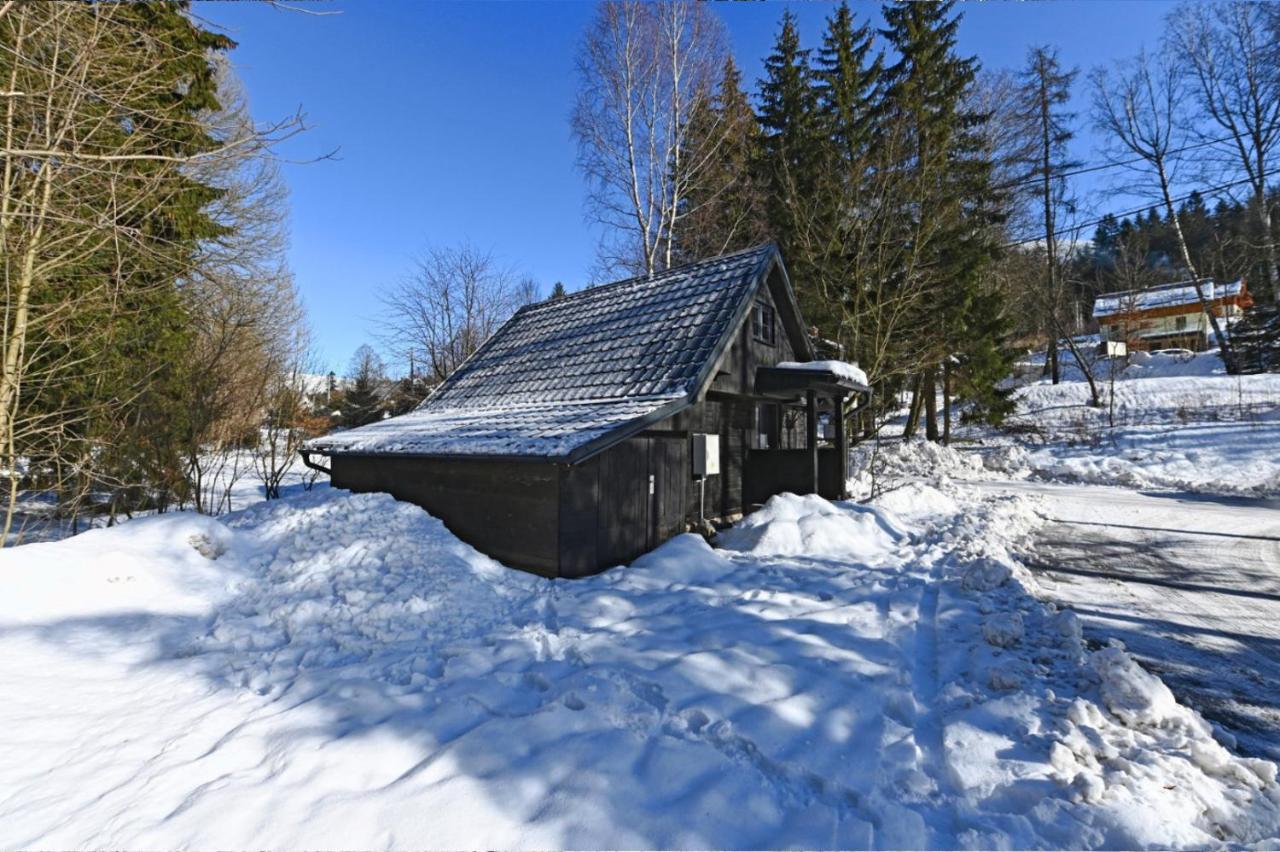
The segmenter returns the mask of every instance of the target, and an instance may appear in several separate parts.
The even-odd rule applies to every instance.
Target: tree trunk
[[[1265,266],[1268,291],[1264,297],[1274,303],[1280,302],[1280,262],[1277,258],[1277,251],[1273,234],[1271,208],[1264,194],[1258,199],[1260,225],[1262,233]]]
[[[914,437],[918,426],[921,409],[921,387],[922,381],[920,376],[916,376],[912,385],[912,397],[908,415],[903,434],[903,439],[910,439]]]
[[[940,439],[937,420],[937,399],[936,395],[937,387],[936,367],[930,367],[925,373],[922,386],[922,391],[924,399],[926,439],[937,443]]]
[[[951,437],[951,392],[952,364],[949,358],[943,364],[943,430],[942,441],[944,445],[949,445]]]
[[[1052,151],[1052,124],[1050,112],[1050,96],[1047,90],[1047,83],[1041,64],[1040,85],[1038,95],[1041,130],[1041,160],[1043,219],[1045,228],[1047,285],[1046,301],[1051,329],[1057,326],[1058,292],[1056,258],[1056,241],[1051,179]],[[1052,384],[1060,384],[1061,377],[1058,353],[1058,342],[1056,336],[1050,340],[1048,363]]]
[[[1233,374],[1237,372],[1234,356],[1216,315],[1205,298],[1201,281],[1195,266],[1192,261],[1184,234],[1173,203],[1168,180],[1163,161],[1159,159],[1156,163],[1163,198],[1167,213],[1173,225],[1175,234],[1183,261],[1191,277],[1196,294],[1202,310],[1208,319],[1228,374]]]

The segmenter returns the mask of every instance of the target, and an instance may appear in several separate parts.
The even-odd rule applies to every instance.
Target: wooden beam
[[[812,493],[817,494],[819,490],[819,463],[817,429],[817,416],[816,391],[811,389],[806,392],[807,426],[807,440],[810,457]]]
[[[847,478],[847,458],[844,411],[845,395],[838,395],[833,398],[833,414],[835,421],[835,444],[837,459],[838,480],[837,499],[847,499],[848,495],[846,486]]]

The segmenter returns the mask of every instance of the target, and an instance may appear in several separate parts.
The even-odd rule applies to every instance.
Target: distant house
[[[628,561],[705,519],[730,520],[783,491],[843,497],[846,453],[843,417],[831,417],[854,395],[863,400],[869,392],[862,372],[842,362],[816,361],[780,254],[771,244],[655,274],[592,288],[522,308],[412,413],[309,441],[303,456],[328,455],[334,486],[360,491],[381,491],[422,506],[474,547],[508,564],[549,576],[578,577]],[[835,424],[826,446],[818,434],[820,421]]]
[[[1193,282],[1177,282],[1143,289],[1118,292],[1097,296],[1092,313],[1099,324],[1104,341],[1127,343],[1130,348],[1149,350],[1168,348],[1184,348],[1200,352],[1212,344],[1212,329],[1199,301]],[[1253,303],[1244,280],[1221,285],[1207,280],[1200,283],[1205,299],[1216,316],[1232,323]]]

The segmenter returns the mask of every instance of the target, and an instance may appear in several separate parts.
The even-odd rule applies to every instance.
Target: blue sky
[[[397,280],[425,247],[471,240],[548,288],[559,279],[571,290],[586,284],[598,235],[583,219],[584,184],[575,167],[568,120],[577,85],[574,63],[576,45],[595,8],[589,2],[418,2],[414,0],[338,0],[311,8],[335,13],[315,16],[253,3],[196,3],[197,14],[228,32],[240,45],[232,54],[259,120],[277,119],[302,108],[312,129],[282,149],[292,159],[307,160],[337,149],[336,159],[286,167],[292,196],[290,261],[306,304],[321,362],[341,374],[356,346],[375,341],[378,290]],[[1170,3],[1157,0],[1060,0],[1056,2],[962,3],[961,47],[991,69],[1021,66],[1030,45],[1057,44],[1065,64],[1087,69],[1155,44]],[[717,4],[747,81],[755,81],[787,4],[797,13],[805,46],[818,45],[829,4],[772,2]],[[1081,137],[1077,141],[1076,159],[1096,162],[1095,140],[1084,125],[1087,102],[1080,84]],[[1097,205],[1102,211],[1130,207],[1120,197],[1110,206],[1100,184]],[[879,18],[879,4],[854,2],[855,12]]]

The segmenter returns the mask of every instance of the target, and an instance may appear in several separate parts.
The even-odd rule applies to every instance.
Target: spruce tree
[[[678,234],[678,262],[695,261],[759,244],[769,239],[765,208],[766,191],[759,174],[761,143],[761,131],[742,84],[742,75],[730,55],[726,59],[715,96],[702,102],[690,117],[691,161],[699,164],[697,177],[686,193],[681,228]]]
[[[842,2],[829,20],[814,74],[817,91],[817,105],[829,139],[834,143],[847,163],[859,162],[872,140],[880,94],[879,84],[884,70],[882,55],[872,53],[876,36],[869,23],[856,27],[847,2]]]
[[[1001,219],[1000,200],[991,183],[992,166],[977,135],[986,118],[965,105],[978,70],[977,58],[960,56],[957,51],[958,15],[952,16],[953,1],[886,5],[882,11],[888,27],[881,31],[899,58],[887,71],[886,110],[899,123],[907,144],[898,165],[908,176],[912,191],[901,213],[911,232],[928,241],[919,247],[921,258],[909,287],[922,287],[927,294],[920,320],[920,393],[930,411],[941,369],[955,358],[968,404],[998,413],[985,392],[1006,376],[1010,361],[1000,347],[1007,325],[998,296],[985,292],[981,273],[997,251],[996,226]],[[931,415],[925,422],[928,437],[943,440]]]
[[[200,243],[222,237],[226,230],[208,216],[207,207],[222,192],[163,158],[187,158],[218,147],[204,117],[218,109],[217,76],[210,54],[235,46],[228,37],[206,30],[190,16],[187,3],[85,4],[76,19],[63,22],[96,34],[95,53],[78,59],[97,63],[91,83],[107,94],[79,102],[80,127],[92,127],[91,138],[80,141],[103,153],[130,149],[130,143],[141,139],[154,159],[130,158],[103,170],[84,169],[74,183],[79,198],[117,198],[117,209],[100,213],[104,226],[134,235],[127,249],[87,232],[80,262],[40,278],[35,300],[44,304],[74,304],[49,340],[32,340],[32,350],[39,353],[28,370],[47,379],[23,395],[23,417],[61,421],[62,428],[39,433],[45,445],[22,448],[27,455],[76,460],[76,480],[57,478],[62,500],[72,504],[103,484],[125,489],[133,506],[166,508],[170,499],[186,500],[183,449],[191,432],[186,401],[208,391],[187,367],[192,335],[189,306],[182,286],[197,265]],[[75,51],[50,48],[50,57],[76,57]],[[65,374],[57,372],[59,363],[84,365]],[[84,295],[100,291],[112,296],[97,302]]]
[[[817,177],[821,172],[823,137],[817,106],[817,92],[808,49],[802,49],[793,14],[787,9],[772,52],[764,61],[765,77],[759,81],[759,121],[763,128],[761,173],[769,190],[766,212],[770,231],[786,256],[802,311],[811,322],[821,323],[823,316],[821,295],[818,290],[811,231],[812,203]]]
[[[882,266],[866,248],[877,240],[871,234],[876,225],[867,214],[876,192],[875,181],[883,181],[885,174],[876,169],[876,124],[880,109],[883,56],[873,53],[875,34],[868,22],[856,27],[847,3],[842,3],[829,18],[813,76],[821,146],[809,202],[809,221],[816,249],[810,266],[823,295],[820,318],[828,335],[836,338],[862,363],[875,366],[880,361],[873,353],[880,329],[875,329],[874,288],[868,286]],[[880,391],[888,390],[881,381]]]

